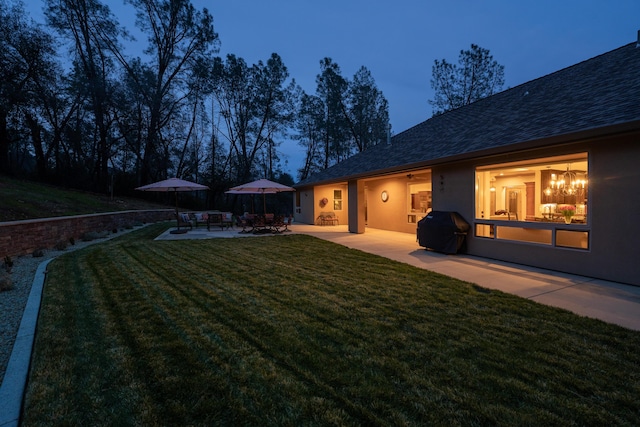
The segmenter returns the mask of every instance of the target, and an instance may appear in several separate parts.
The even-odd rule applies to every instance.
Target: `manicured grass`
[[[25,407],[24,425],[353,425],[635,425],[640,418],[640,333],[534,303],[304,235],[189,241],[151,241],[160,231],[159,226],[150,226],[110,241],[67,254],[50,263]]]

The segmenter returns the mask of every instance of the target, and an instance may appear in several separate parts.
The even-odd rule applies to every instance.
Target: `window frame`
[[[333,192],[333,205],[334,211],[341,211],[343,210],[342,206],[343,206],[342,200],[343,202],[342,193],[342,189],[334,189]]]
[[[474,236],[479,238],[524,244],[567,249],[590,250],[590,216],[588,207],[593,203],[588,197],[589,152],[578,152],[564,155],[540,157],[520,161],[496,163],[476,166],[474,176],[475,181],[474,202]],[[554,212],[545,212],[549,200],[545,198],[549,184],[545,185],[545,180],[549,175],[542,171],[559,170],[561,165],[566,165],[570,171],[572,163],[582,168],[575,171],[584,176],[587,183],[585,189],[578,195],[560,197],[560,192],[555,192]],[[509,206],[505,214],[499,213],[508,203],[509,178],[501,178],[501,183],[497,178],[497,173],[510,170],[514,179],[512,185],[520,190],[532,191],[536,198],[526,194],[527,200],[515,203],[517,216],[510,213],[510,209],[514,206]],[[573,200],[580,219],[576,223],[574,217],[569,225],[564,222],[558,208],[568,203]],[[485,214],[488,207],[489,215]]]

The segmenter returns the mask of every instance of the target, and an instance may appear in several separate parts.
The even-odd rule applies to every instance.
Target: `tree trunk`
[[[35,152],[37,176],[40,181],[45,181],[46,173],[46,161],[42,143],[41,128],[36,118],[35,118],[29,113],[25,113],[25,120],[30,130],[33,148]]]
[[[9,151],[10,143],[7,126],[7,117],[6,113],[3,109],[0,113],[0,172],[6,173],[10,173],[9,166]]]

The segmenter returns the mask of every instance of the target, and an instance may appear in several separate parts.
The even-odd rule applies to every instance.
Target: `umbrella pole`
[[[178,206],[177,189],[174,189],[176,205],[176,213],[177,229],[175,230],[170,231],[170,234],[183,234],[187,232],[186,228],[181,230],[180,227],[180,221],[179,217]]]
[[[178,204],[177,193],[177,189],[174,189],[175,198],[176,208],[176,215],[177,227],[178,233],[180,230],[180,224],[178,212]]]

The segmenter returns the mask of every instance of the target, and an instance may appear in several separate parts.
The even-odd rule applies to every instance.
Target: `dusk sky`
[[[393,133],[397,134],[431,117],[432,109],[427,100],[434,98],[430,83],[432,65],[437,58],[457,63],[459,52],[470,48],[472,43],[489,50],[496,61],[505,67],[505,89],[516,86],[635,41],[640,27],[640,0],[548,0],[526,1],[498,0],[402,0],[373,2],[369,0],[325,0],[321,2],[302,0],[229,0],[225,1],[191,0],[197,9],[207,8],[214,17],[214,27],[221,41],[220,57],[232,52],[250,65],[260,60],[266,61],[273,51],[281,56],[292,77],[309,94],[315,93],[315,77],[320,72],[319,61],[327,56],[340,66],[343,77],[350,79],[362,65],[369,69],[377,85],[389,102]],[[128,29],[133,27],[133,9],[121,0],[105,1]],[[292,174],[300,166],[302,153],[294,143],[287,143],[283,147],[288,157]],[[41,2],[29,0],[28,5],[34,18],[40,15]]]

